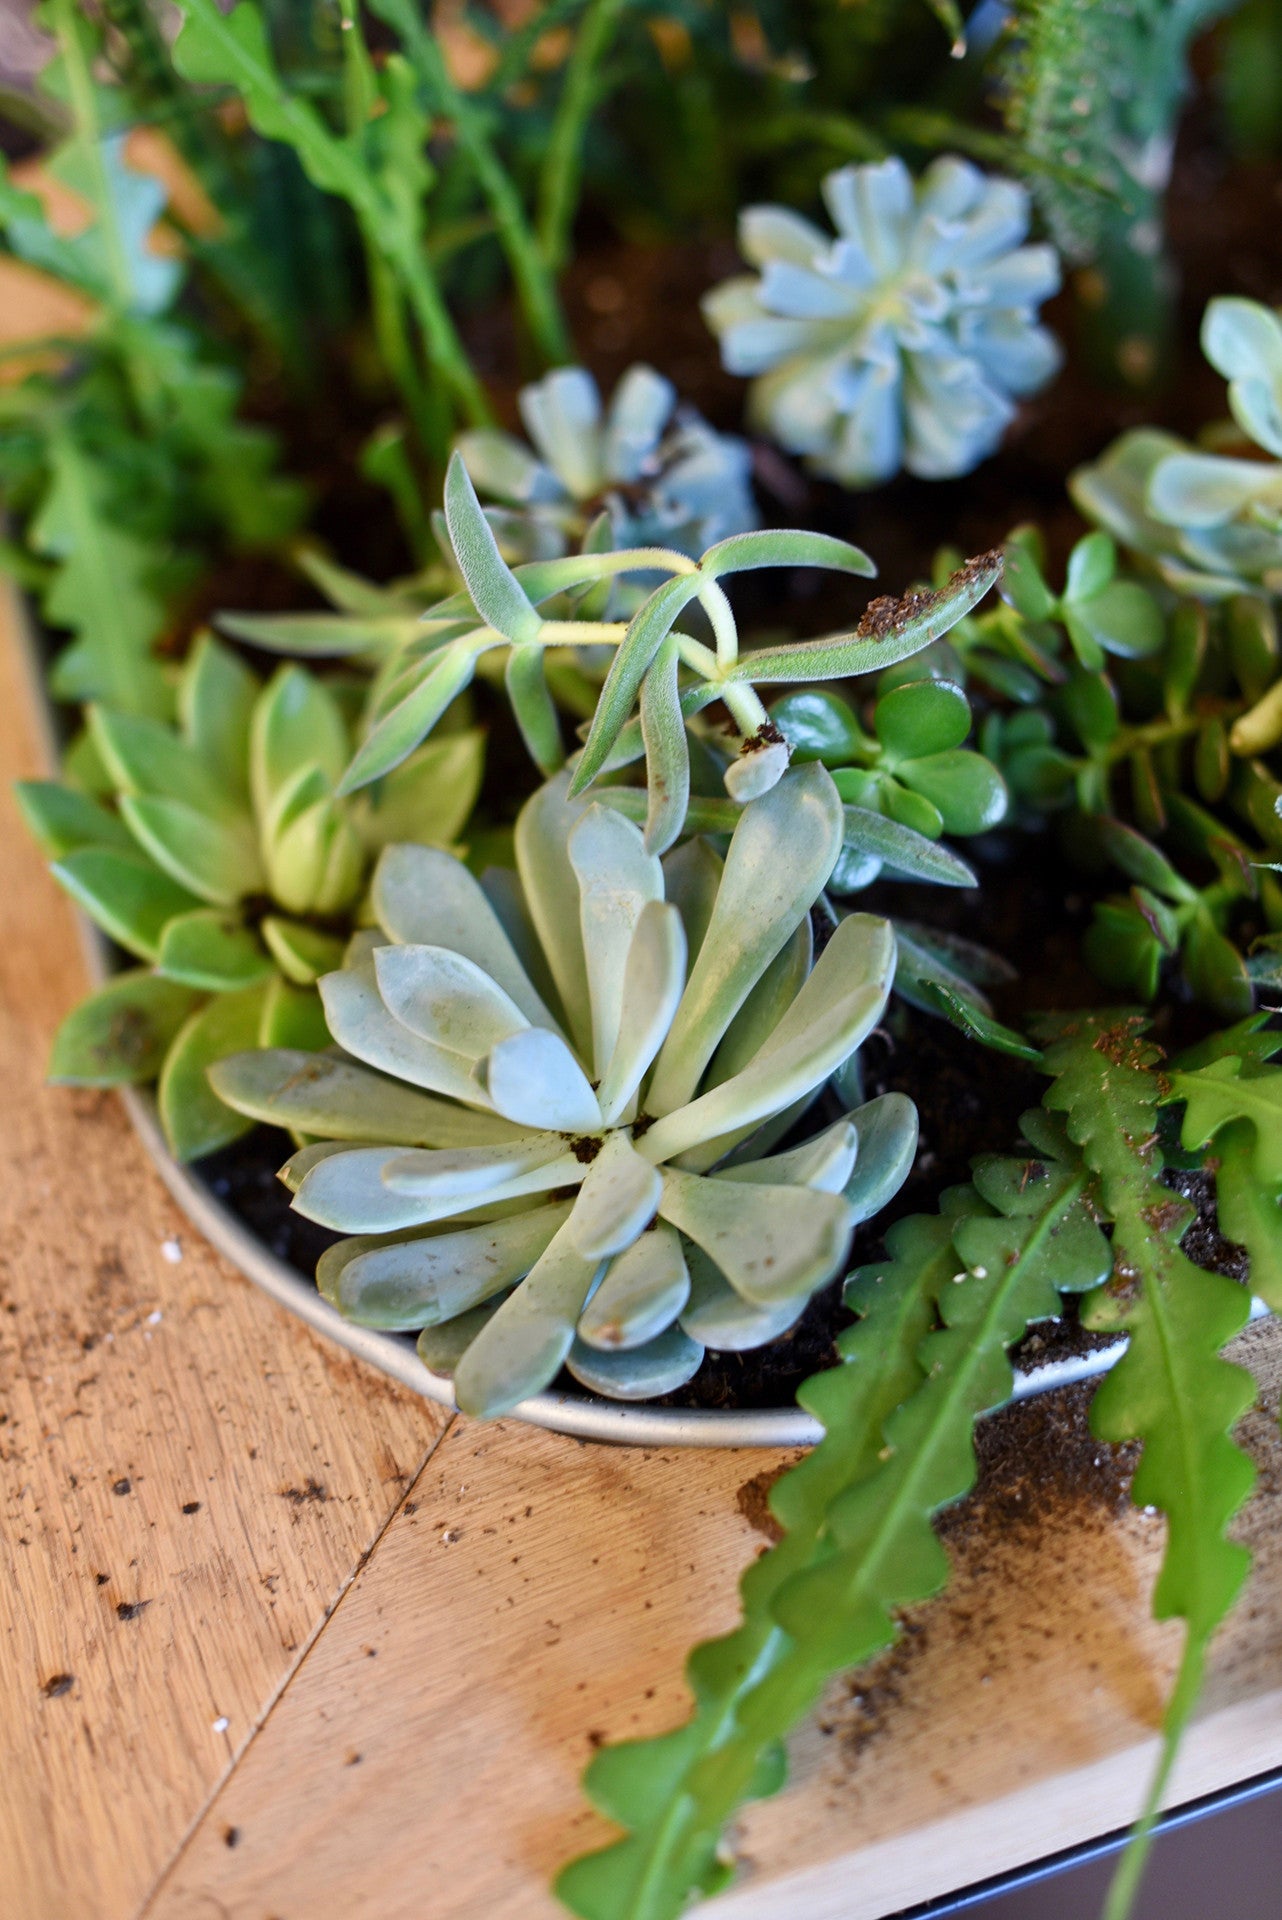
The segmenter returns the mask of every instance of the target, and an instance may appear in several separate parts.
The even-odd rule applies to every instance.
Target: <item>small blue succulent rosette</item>
[[[554,557],[580,542],[591,522],[604,513],[614,548],[662,546],[696,557],[715,542],[759,524],[751,487],[751,452],[743,440],[714,431],[695,411],[679,404],[673,384],[648,366],[636,365],[626,372],[605,406],[594,378],[581,367],[558,368],[520,392],[519,409],[530,443],[496,429],[464,433],[457,446],[502,541],[524,557]]]
[[[1057,341],[1037,319],[1038,308],[1060,285],[1059,257],[1048,244],[1027,245],[1030,199],[1018,182],[986,176],[963,160],[945,156],[915,183],[901,160],[843,168],[827,176],[822,191],[837,237],[781,206],[750,207],[740,216],[739,246],[758,272],[727,280],[704,299],[704,311],[729,371],[753,379],[748,411],[754,428],[805,459],[815,471],[853,487],[875,486],[904,468],[921,478],[942,479],[966,473],[995,450],[1015,411],[1014,400],[1041,388],[1061,363]]]

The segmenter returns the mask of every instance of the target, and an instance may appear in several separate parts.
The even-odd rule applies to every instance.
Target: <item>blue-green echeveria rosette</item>
[[[320,1058],[285,1051],[246,1053],[213,1069],[219,1095],[241,1111],[313,1137],[282,1172],[300,1212],[347,1237],[323,1255],[317,1276],[324,1295],[348,1317],[383,1329],[418,1330],[426,1364],[453,1375],[458,1403],[473,1414],[498,1415],[549,1384],[563,1364],[589,1389],[629,1400],[671,1390],[692,1376],[708,1347],[739,1350],[763,1344],[793,1325],[813,1292],[842,1271],[853,1228],[899,1187],[916,1149],[916,1110],[894,1093],[816,1128],[804,1144],[773,1152],[880,1018],[894,974],[896,938],[888,921],[866,914],[845,918],[815,960],[810,915],[841,847],[842,805],[826,768],[799,767],[742,812],[724,859],[700,839],[656,859],[636,826],[602,802],[570,801],[564,773],[537,790],[516,828],[517,870],[476,879],[450,854],[417,847],[390,848],[377,868],[372,898],[378,921],[320,988],[338,1052]]]
[[[1254,301],[1221,297],[1207,305],[1200,341],[1208,361],[1229,381],[1229,402],[1235,424],[1212,429],[1205,439],[1212,443],[1245,437],[1273,459],[1254,459],[1198,448],[1165,431],[1145,427],[1123,434],[1096,462],[1074,473],[1069,488],[1080,511],[1148,562],[1174,589],[1208,600],[1254,589],[1282,593],[1282,315]]]
[[[715,542],[758,525],[750,478],[751,452],[743,440],[714,431],[694,410],[678,405],[674,386],[649,366],[635,365],[625,373],[605,407],[593,376],[580,367],[559,368],[522,390],[518,405],[531,445],[500,430],[480,429],[463,434],[457,445],[502,545],[522,559],[553,558],[578,547],[592,522],[605,513],[614,548],[662,546],[696,558]]]
[[[841,168],[824,179],[823,194],[837,237],[781,206],[752,207],[740,215],[739,246],[758,273],[725,281],[704,299],[704,315],[719,338],[727,370],[754,378],[748,407],[753,425],[821,474],[858,488],[886,481],[902,467],[921,478],[942,479],[966,473],[995,449],[1014,412],[1014,400],[1043,386],[1059,365],[1058,343],[1037,320],[1038,307],[1060,286],[1059,260],[1049,244],[1025,245],[1031,208],[1025,188],[1008,179],[987,177],[962,159],[943,156],[915,183],[901,160]]]

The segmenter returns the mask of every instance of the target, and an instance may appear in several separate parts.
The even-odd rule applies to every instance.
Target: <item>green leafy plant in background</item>
[[[50,1071],[55,1080],[92,1086],[157,1082],[159,1111],[171,1149],[182,1160],[212,1151],[245,1130],[243,1121],[215,1097],[205,1077],[209,1063],[248,1045],[324,1048],[331,1044],[314,982],[341,959],[346,937],[360,918],[371,858],[390,840],[453,844],[466,825],[479,787],[484,743],[475,730],[445,731],[385,780],[348,802],[336,797],[335,785],[351,751],[353,690],[320,682],[299,665],[282,666],[265,687],[232,653],[208,637],[195,647],[177,685],[177,725],[103,706],[89,708],[87,746],[78,763],[95,790],[60,782],[24,782],[17,792],[26,821],[53,863],[54,876],[113,942],[143,965],[115,976],[69,1015],[55,1040]]]
[[[1079,267],[1079,309],[1085,343],[1101,370],[1135,386],[1149,385],[1169,367],[1175,275],[1166,253],[1164,209],[1180,108],[1189,89],[1188,51],[1195,37],[1232,8],[1234,0],[1110,0],[1110,4],[1080,7],[1071,0],[1015,0],[997,69],[1004,114],[1055,242],[1066,259]]]
[[[38,592],[50,626],[73,635],[53,669],[53,691],[69,701],[104,700],[124,710],[158,716],[170,710],[169,680],[156,653],[175,593],[213,547],[270,546],[294,529],[304,506],[303,491],[273,471],[278,451],[271,435],[237,417],[240,379],[173,310],[185,276],[181,262],[152,252],[149,236],[165,209],[165,190],[127,164],[119,100],[96,79],[99,31],[70,0],[47,0],[39,16],[57,46],[41,83],[66,116],[68,131],[48,162],[50,176],[86,204],[89,224],[71,238],[55,232],[35,194],[17,186],[0,163],[0,234],[13,256],[56,276],[88,302],[89,328],[84,340],[51,346],[71,358],[73,372],[39,373],[5,390],[0,410],[6,426],[0,472],[6,499],[26,523],[29,556],[19,570]]]
[[[296,1052],[245,1052],[214,1068],[216,1090],[243,1114],[301,1129],[312,1139],[282,1172],[301,1213],[350,1234],[323,1256],[317,1277],[325,1297],[361,1324],[418,1330],[426,1364],[452,1374],[458,1405],[476,1415],[497,1416],[548,1385],[564,1364],[583,1385],[613,1398],[650,1398],[686,1383],[710,1346],[737,1352],[779,1337],[842,1266],[852,1229],[896,1189],[913,1161],[917,1122],[911,1103],[894,1095],[860,1108],[785,1152],[773,1152],[838,1068],[845,1070],[883,1010],[894,969],[894,933],[882,918],[848,917],[814,961],[809,914],[841,844],[841,804],[829,775],[817,765],[795,770],[742,811],[723,861],[704,840],[691,840],[662,867],[635,826],[610,808],[569,798],[565,774],[537,791],[516,822],[517,871],[487,893],[451,855],[395,846],[379,862],[372,896],[379,927],[357,938],[348,966],[319,982],[329,1027],[344,1056],[310,1063]]]

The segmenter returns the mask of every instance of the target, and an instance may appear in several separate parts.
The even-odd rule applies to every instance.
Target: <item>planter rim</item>
[[[456,1411],[451,1379],[433,1372],[419,1359],[412,1338],[366,1328],[345,1319],[303,1274],[271,1251],[194,1170],[175,1161],[167,1148],[152,1097],[136,1088],[121,1088],[121,1100],[170,1193],[194,1226],[254,1284],[317,1331],[420,1396]],[[523,1401],[506,1417],[584,1440],[648,1447],[788,1448],[813,1446],[824,1435],[821,1423],[798,1407],[733,1410],[671,1408],[615,1401],[584,1393],[546,1391]],[[1013,1400],[1095,1377],[1113,1366],[1125,1348],[1124,1340],[1110,1346],[1016,1374]]]
[[[430,1371],[418,1356],[412,1338],[357,1326],[328,1304],[311,1280],[273,1253],[193,1169],[177,1162],[168,1150],[151,1094],[134,1087],[118,1088],[126,1112],[172,1197],[194,1226],[255,1285],[318,1332],[420,1396],[456,1411],[451,1379]],[[792,1448],[813,1446],[824,1436],[822,1424],[798,1407],[732,1410],[670,1408],[611,1400],[591,1394],[545,1391],[517,1405],[508,1418],[583,1440],[646,1447]],[[37,623],[26,596],[11,591],[8,597],[41,755],[50,778],[60,771],[56,722],[47,693],[36,637]],[[1109,1346],[1015,1374],[1013,1401],[1093,1378],[1111,1369],[1126,1348],[1124,1337]],[[111,973],[109,942],[78,908],[75,915],[92,984],[101,985]],[[1259,1300],[1252,1301],[1252,1319],[1268,1312]]]

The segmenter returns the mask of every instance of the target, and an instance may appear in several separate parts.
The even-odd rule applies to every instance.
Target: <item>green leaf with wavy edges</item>
[[[164,599],[155,586],[167,556],[121,526],[115,512],[112,480],[67,431],[55,432],[49,443],[50,482],[28,532],[33,550],[57,563],[41,602],[44,614],[51,626],[70,630],[75,637],[54,662],[50,685],[57,698],[80,703],[97,700],[125,712],[166,719],[174,704],[165,671],[152,650],[167,620]]]
[[[674,1920],[692,1895],[714,1892],[727,1877],[717,1857],[722,1828],[742,1801],[777,1789],[783,1775],[782,1739],[813,1705],[833,1671],[869,1657],[896,1637],[892,1608],[938,1591],[948,1568],[930,1523],[934,1513],[969,1490],[976,1472],[971,1432],[977,1415],[1009,1397],[1013,1377],[1005,1352],[1032,1320],[1058,1311],[1059,1292],[1094,1285],[1108,1265],[1108,1248],[1084,1203],[1087,1174],[1076,1157],[981,1162],[974,1186],[950,1191],[941,1216],[900,1221],[887,1236],[889,1259],[858,1271],[847,1296],[863,1319],[838,1342],[844,1363],[806,1383],[798,1397],[825,1425],[825,1438],[810,1456],[777,1483],[770,1504],[786,1533],[742,1578],[744,1621],[734,1634],[695,1649],[687,1670],[697,1707],[688,1725],[661,1738],[605,1749],[587,1770],[587,1791],[602,1812],[630,1830],[624,1839],[568,1865],[557,1881],[557,1894],[583,1920]]]
[[[1221,1128],[1235,1120],[1251,1120],[1255,1130],[1253,1170],[1261,1186],[1276,1193],[1282,1186],[1282,1068],[1259,1066],[1244,1075],[1242,1059],[1228,1054],[1213,1065],[1188,1072],[1175,1071],[1169,1075],[1170,1096],[1187,1102],[1182,1131],[1183,1144],[1189,1149],[1203,1148]]]
[[[1134,1898],[1171,1767],[1198,1694],[1210,1640],[1241,1590],[1250,1564],[1249,1552],[1224,1534],[1255,1481],[1252,1463],[1230,1438],[1230,1431],[1255,1396],[1251,1374],[1221,1359],[1221,1348],[1246,1324],[1248,1292],[1230,1279],[1195,1267],[1179,1247],[1194,1212],[1159,1181],[1162,1163],[1155,1130],[1158,1105],[1167,1095],[1159,1050],[1145,1040],[1146,1022],[1138,1013],[1104,1011],[1044,1023],[1047,1068],[1057,1076],[1046,1105],[1065,1114],[1068,1131],[1098,1178],[1101,1204],[1114,1221],[1115,1278],[1087,1301],[1082,1318],[1092,1329],[1129,1334],[1128,1350],[1097,1392],[1091,1421],[1099,1437],[1114,1442],[1141,1439],[1144,1453],[1132,1487],[1135,1502],[1160,1508],[1168,1518],[1167,1546],[1153,1598],[1156,1618],[1181,1617],[1187,1626],[1183,1656],[1164,1719],[1162,1753],[1141,1820],[1116,1876],[1105,1911],[1107,1920],[1123,1920]]]

